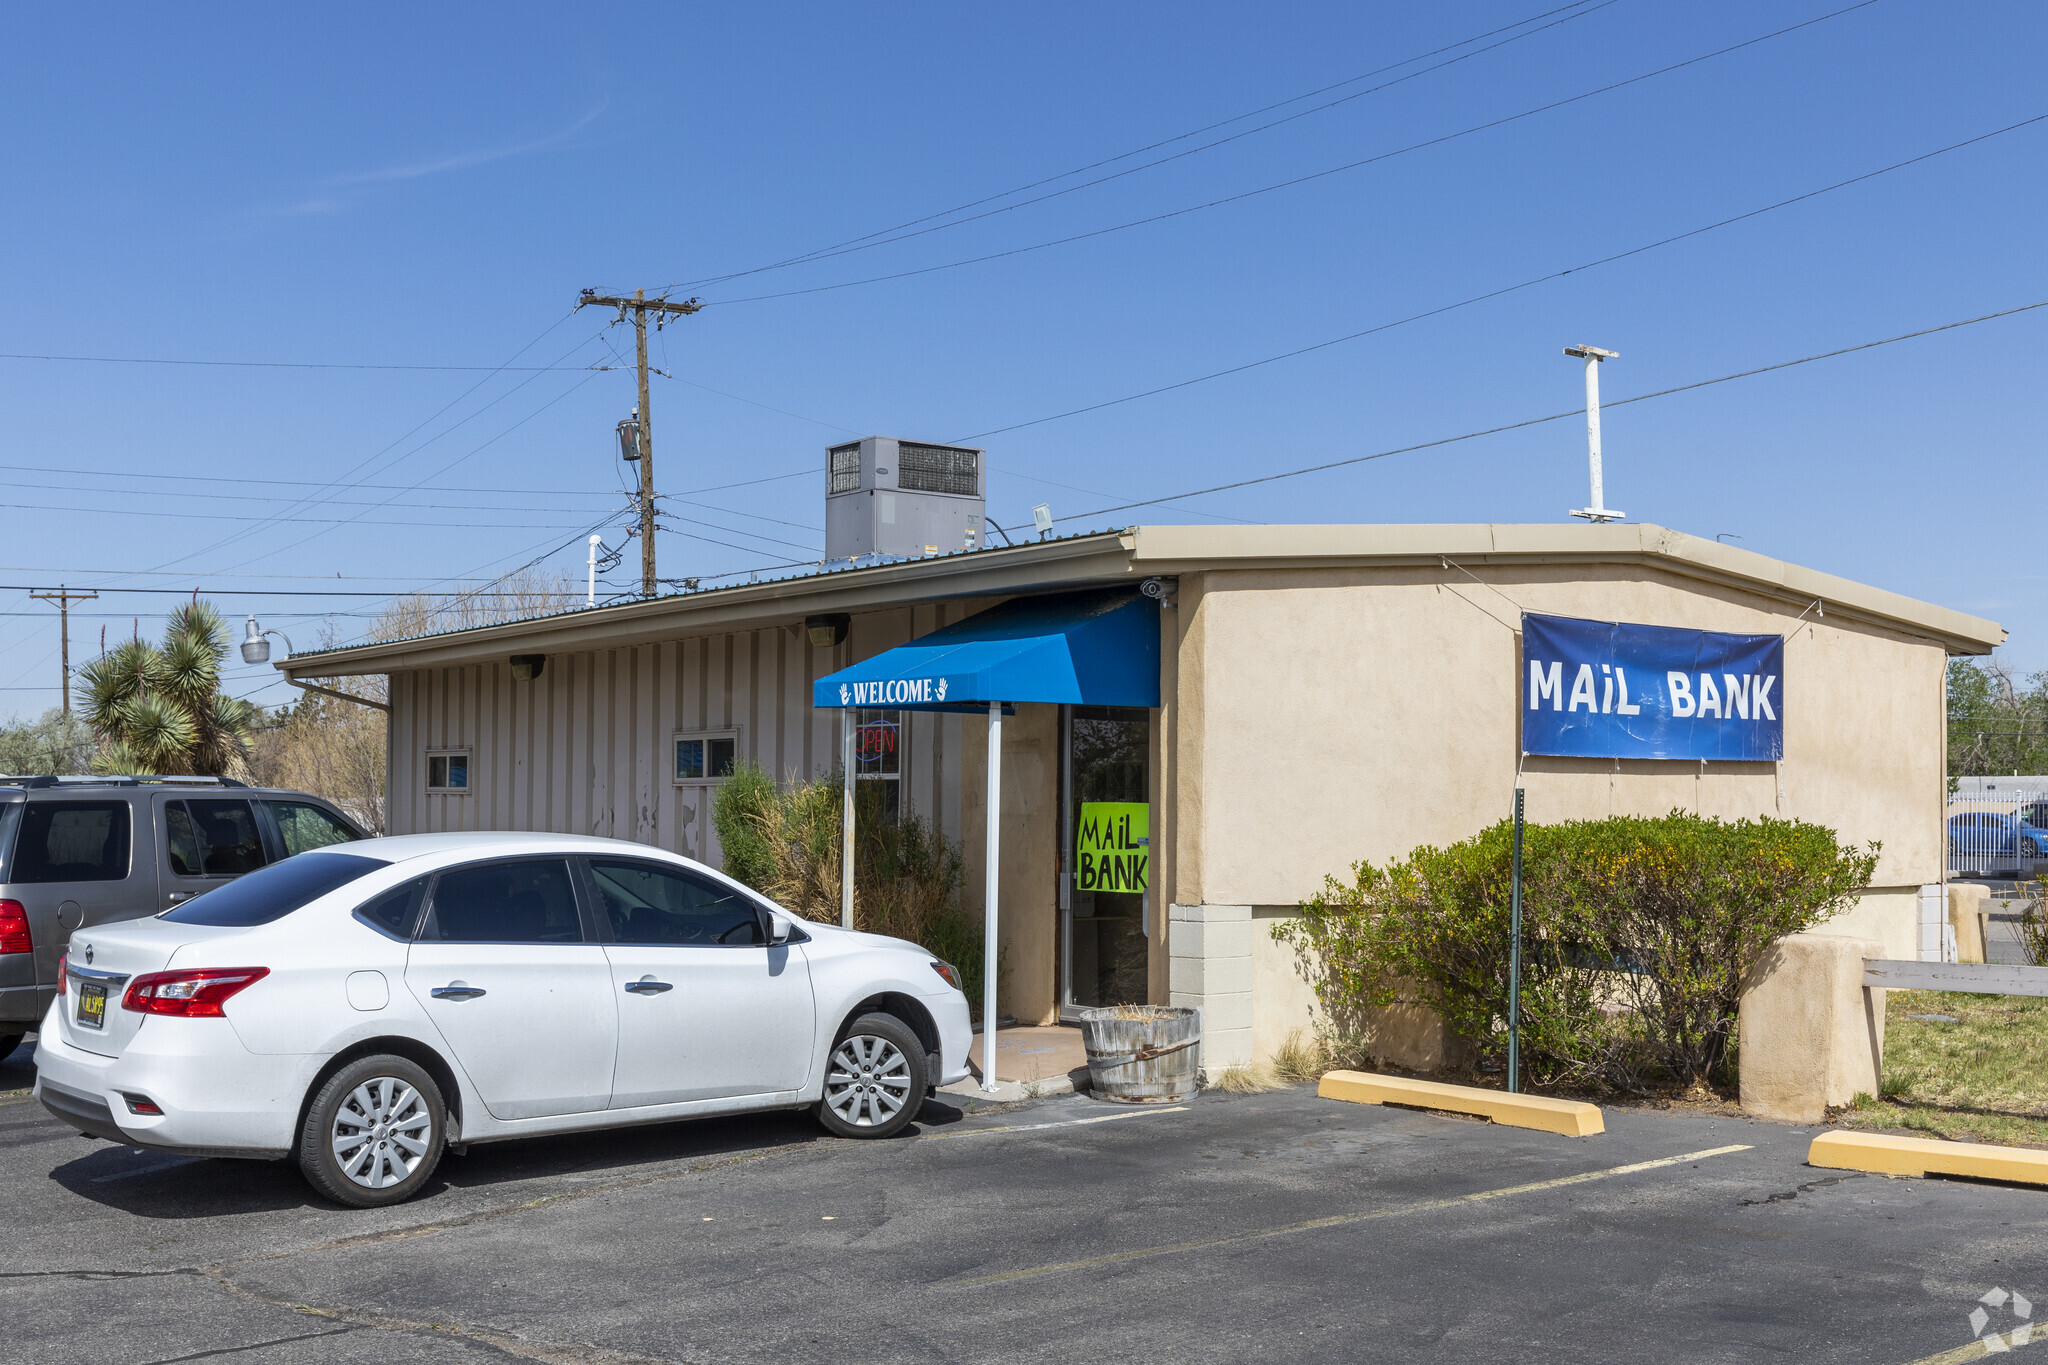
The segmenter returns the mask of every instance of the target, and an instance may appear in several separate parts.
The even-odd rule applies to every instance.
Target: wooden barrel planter
[[[1201,1027],[1199,1010],[1191,1007],[1123,1005],[1085,1009],[1079,1014],[1094,1096],[1108,1100],[1139,1103],[1183,1100],[1199,1090]]]

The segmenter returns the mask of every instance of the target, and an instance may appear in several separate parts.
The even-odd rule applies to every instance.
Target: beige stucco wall
[[[1058,706],[1021,704],[1002,724],[998,951],[1005,956],[997,1009],[1029,1026],[1057,1022],[1057,950]],[[987,718],[969,715],[960,721],[961,842],[967,867],[963,901],[978,915],[985,912]]]
[[[1894,956],[1914,956],[1915,886],[1941,879],[1943,648],[1893,631],[1809,615],[1767,598],[1642,566],[1475,567],[1479,579],[1433,568],[1245,570],[1182,576],[1180,598],[1174,900],[1190,904],[1294,905],[1359,858],[1385,862],[1421,845],[1453,842],[1510,813],[1518,756],[1519,610],[1745,633],[1788,632],[1783,690],[1787,757],[1783,765],[1622,761],[1528,759],[1521,777],[1533,823],[1690,809],[1726,818],[1774,814],[1826,824],[1851,843],[1883,842],[1872,893],[1817,933],[1876,939]],[[1301,1021],[1306,997],[1261,929],[1254,1027],[1262,1054]]]

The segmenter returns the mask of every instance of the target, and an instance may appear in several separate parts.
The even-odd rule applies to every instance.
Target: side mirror
[[[791,926],[789,920],[777,914],[769,913],[768,918],[770,945],[778,945],[788,942],[791,934]]]

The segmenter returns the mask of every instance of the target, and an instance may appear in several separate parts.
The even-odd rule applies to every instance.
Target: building
[[[782,776],[831,774],[840,758],[840,717],[814,705],[817,681],[893,650],[1012,599],[1122,591],[1157,637],[1157,705],[1133,709],[1019,702],[1002,728],[999,893],[1008,966],[1000,1012],[1039,1024],[1088,1004],[1134,999],[1205,1007],[1205,1063],[1213,1068],[1269,1054],[1309,1017],[1312,995],[1269,930],[1333,873],[1465,837],[1508,814],[1519,773],[1532,822],[1689,808],[1712,816],[1798,816],[1883,848],[1876,877],[1856,907],[1820,932],[1879,939],[1890,957],[1916,956],[1923,887],[1944,881],[1945,667],[1949,655],[1987,653],[2005,637],[1994,623],[1650,524],[1155,527],[829,570],[401,641],[301,654],[279,665],[296,679],[389,675],[391,830],[538,829],[616,835],[718,862],[709,806],[728,763],[745,757]],[[1690,707],[1756,726],[1768,711],[1772,747],[1728,760],[1524,755],[1526,724],[1591,718],[1596,673],[1524,668],[1524,614],[1782,640],[1781,681],[1677,680]],[[889,709],[860,709],[861,778],[884,783],[963,846],[970,903],[982,900],[986,713]],[[1097,801],[1135,809],[1148,828],[1118,824],[1119,863],[1080,885],[1079,806]]]

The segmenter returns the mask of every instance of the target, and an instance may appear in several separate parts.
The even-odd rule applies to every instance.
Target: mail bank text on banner
[[[1779,635],[1747,635],[1523,614],[1522,750],[1531,755],[1769,762],[1783,757],[1784,641]]]

